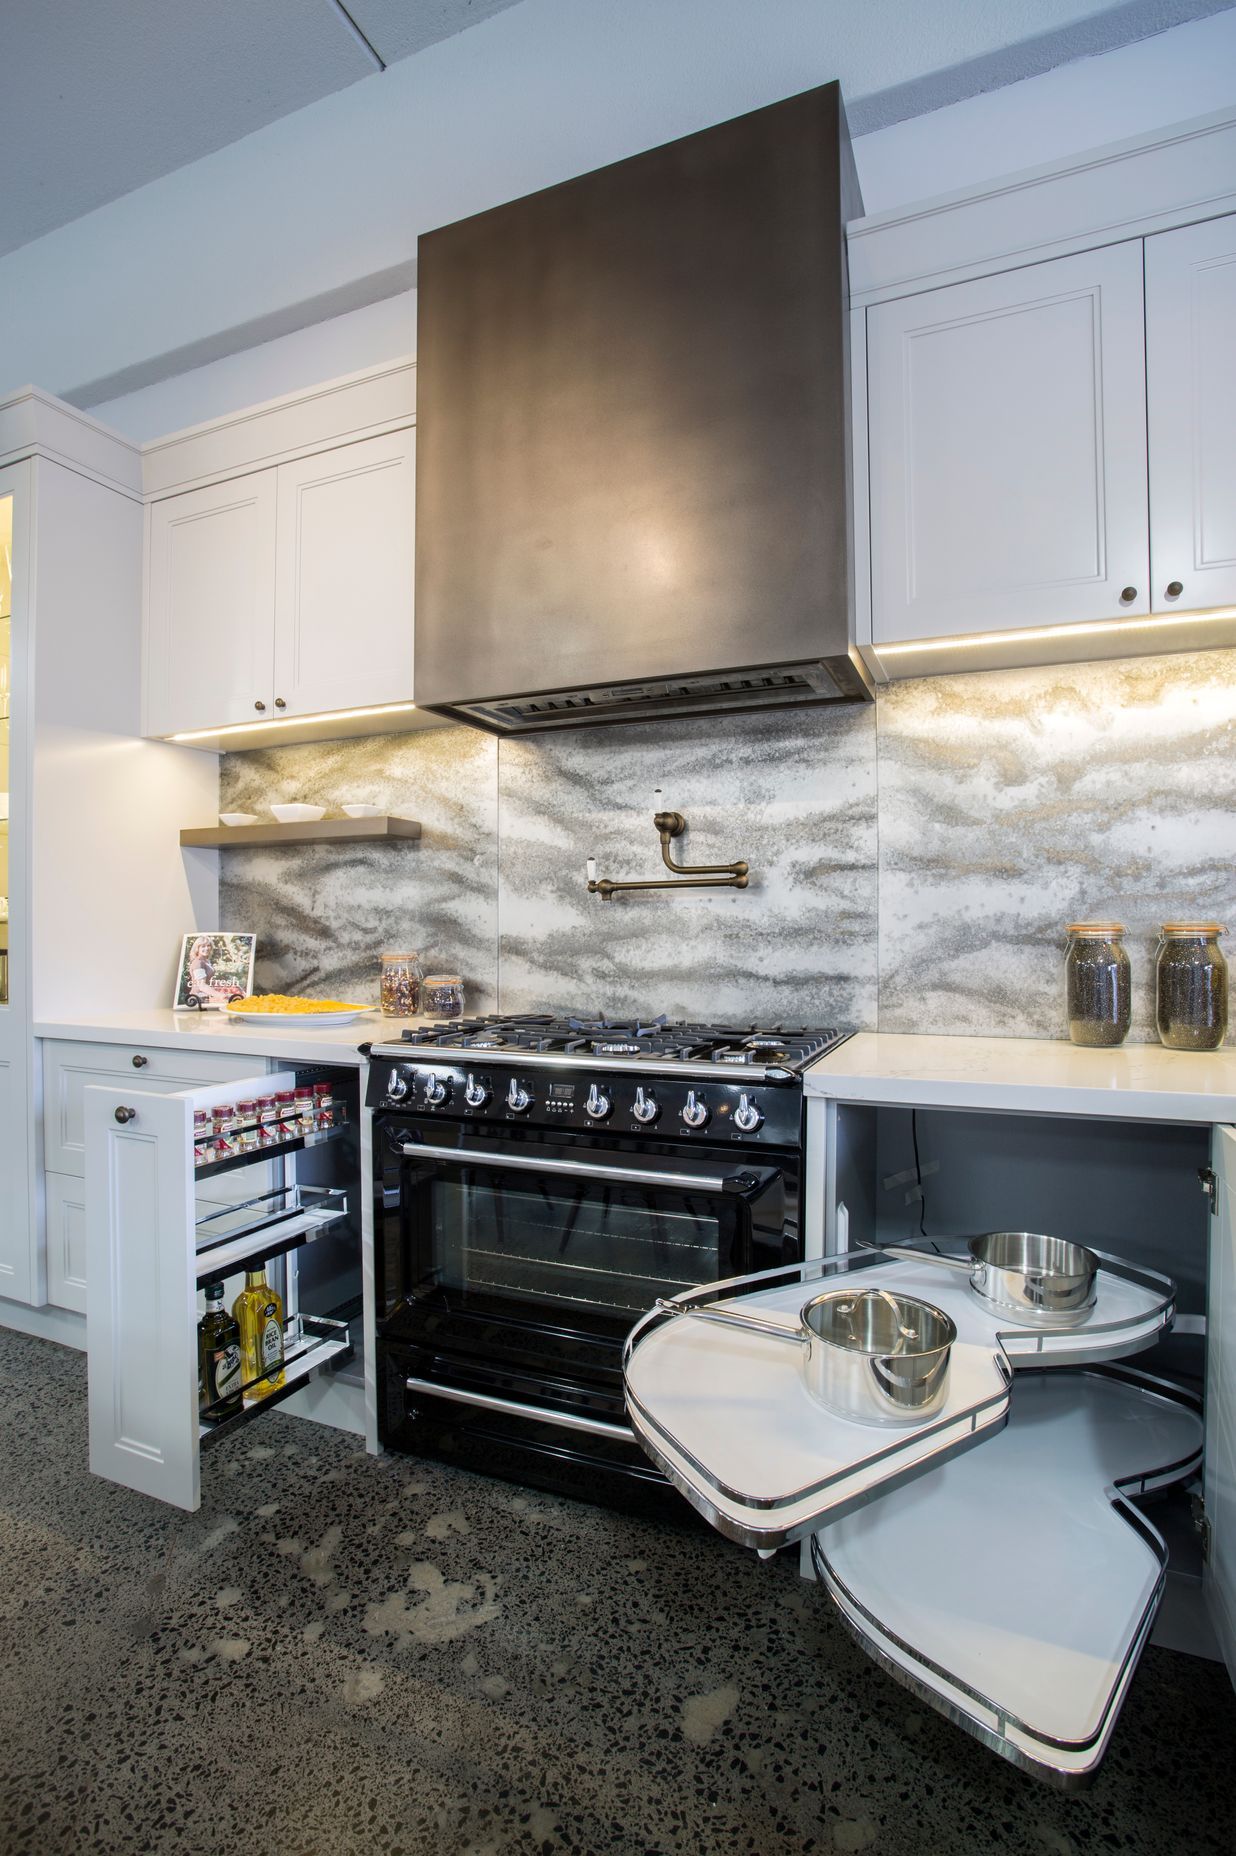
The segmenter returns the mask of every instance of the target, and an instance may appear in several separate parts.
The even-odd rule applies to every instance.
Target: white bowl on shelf
[[[326,807],[300,803],[271,804],[270,809],[277,821],[287,823],[316,821],[322,819],[325,813]]]
[[[341,809],[346,816],[357,819],[362,818],[383,816],[383,810],[381,806],[372,804],[355,802],[342,803]]]
[[[241,827],[255,824],[259,822],[258,815],[251,814],[246,812],[228,812],[219,814],[220,823],[229,827]]]

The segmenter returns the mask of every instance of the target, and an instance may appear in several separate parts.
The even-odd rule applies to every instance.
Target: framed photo
[[[222,1011],[231,1000],[251,993],[257,935],[249,933],[193,932],[183,937],[173,1008],[177,1011]]]

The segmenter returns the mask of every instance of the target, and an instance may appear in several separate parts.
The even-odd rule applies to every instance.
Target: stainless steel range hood
[[[429,234],[419,240],[416,703],[500,734],[868,698],[871,686],[853,645],[848,324],[844,223],[862,211],[838,85],[831,84]]]

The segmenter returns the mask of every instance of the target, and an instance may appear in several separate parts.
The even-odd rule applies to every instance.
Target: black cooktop
[[[403,1042],[421,1048],[486,1051],[497,1054],[523,1051],[559,1053],[585,1062],[593,1055],[628,1058],[635,1070],[643,1057],[667,1057],[683,1061],[746,1065],[775,1064],[797,1071],[844,1041],[849,1034],[832,1029],[774,1025],[718,1025],[668,1021],[664,1015],[651,1019],[531,1015],[476,1017],[402,1031]]]

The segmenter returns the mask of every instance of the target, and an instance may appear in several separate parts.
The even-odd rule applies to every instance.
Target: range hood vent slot
[[[633,722],[665,716],[724,714],[759,709],[780,708],[859,698],[864,694],[861,679],[847,660],[715,673],[690,677],[654,679],[628,684],[564,690],[452,705],[452,714],[497,733],[526,733],[602,723]]]

